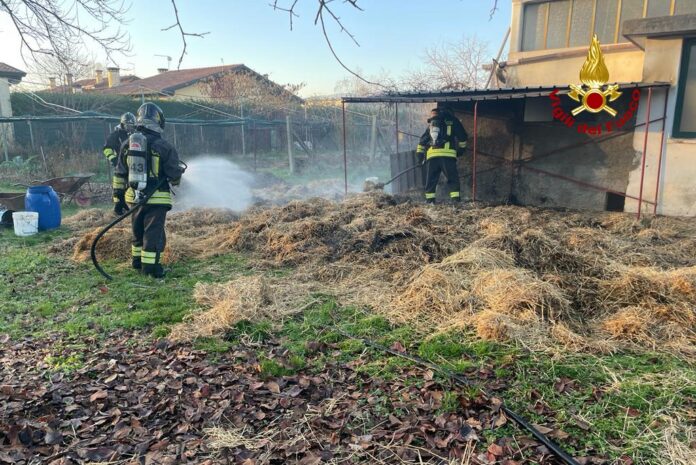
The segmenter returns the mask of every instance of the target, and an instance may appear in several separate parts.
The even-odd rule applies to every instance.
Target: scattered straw
[[[285,283],[255,275],[256,276],[244,276],[228,282],[219,284],[197,283],[194,289],[194,298],[199,305],[208,309],[189,315],[187,319],[173,328],[170,336],[172,340],[185,341],[201,337],[207,337],[223,333],[239,321],[258,321],[269,320],[277,323],[284,317],[299,311],[301,303],[311,291],[311,286],[299,284]]]

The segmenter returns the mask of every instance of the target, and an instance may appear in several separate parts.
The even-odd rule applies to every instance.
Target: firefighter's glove
[[[179,186],[181,181],[181,177],[174,179],[170,179],[169,182],[172,186]]]
[[[125,214],[128,210],[129,212],[129,208],[125,201],[121,199],[115,204],[114,209],[114,213],[119,216]]]

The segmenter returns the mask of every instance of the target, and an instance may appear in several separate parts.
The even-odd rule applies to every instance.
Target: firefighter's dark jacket
[[[149,156],[148,161],[148,174],[146,194],[151,192],[162,178],[167,179],[173,185],[177,185],[183,172],[176,149],[168,142],[161,138],[160,134],[143,129],[143,133],[147,139]],[[128,184],[128,168],[126,159],[128,152],[128,143],[126,142],[122,147],[119,154],[119,158],[114,177],[114,184],[120,184],[114,190],[115,196],[118,189],[125,190],[125,201],[130,204],[135,203],[135,192]],[[148,201],[147,205],[163,205],[171,207],[172,203],[172,196],[168,182],[165,182],[160,188],[155,191]]]
[[[124,141],[128,140],[129,135],[126,130],[119,125],[108,137],[106,143],[103,148],[103,154],[110,162],[118,156],[120,148]]]
[[[432,124],[437,124],[440,129],[440,134],[437,141],[433,141],[430,134],[430,125],[425,131],[421,137],[417,146],[416,153],[421,156],[425,154],[427,160],[436,157],[450,157],[455,158],[459,155],[462,155],[464,149],[466,148],[468,136],[461,123],[457,118],[450,114],[445,114],[428,121]]]

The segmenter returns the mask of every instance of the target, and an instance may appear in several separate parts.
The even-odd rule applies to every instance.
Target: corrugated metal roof
[[[346,103],[415,103],[438,102],[458,102],[511,99],[547,96],[556,89],[561,95],[569,92],[568,86],[553,86],[483,89],[471,89],[452,91],[406,93],[390,93],[360,97],[342,96],[342,101]],[[657,87],[667,87],[671,85],[665,82],[643,83],[633,82],[629,83],[617,83],[621,89]]]

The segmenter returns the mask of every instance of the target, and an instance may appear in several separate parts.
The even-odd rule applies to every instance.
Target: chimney
[[[103,81],[103,70],[99,69],[96,69],[95,72],[95,85],[98,85],[102,83]]]
[[[74,89],[73,86],[74,82],[72,73],[66,73],[65,78],[66,76],[67,88],[67,93],[74,93]]]
[[[158,68],[157,70],[158,74],[161,74],[166,72],[169,70],[166,68]]]
[[[111,88],[120,85],[120,76],[119,71],[121,70],[117,67],[108,67],[107,69],[108,83],[108,87]]]
[[[51,89],[55,89],[56,85],[56,77],[50,77],[49,80],[49,88]]]

